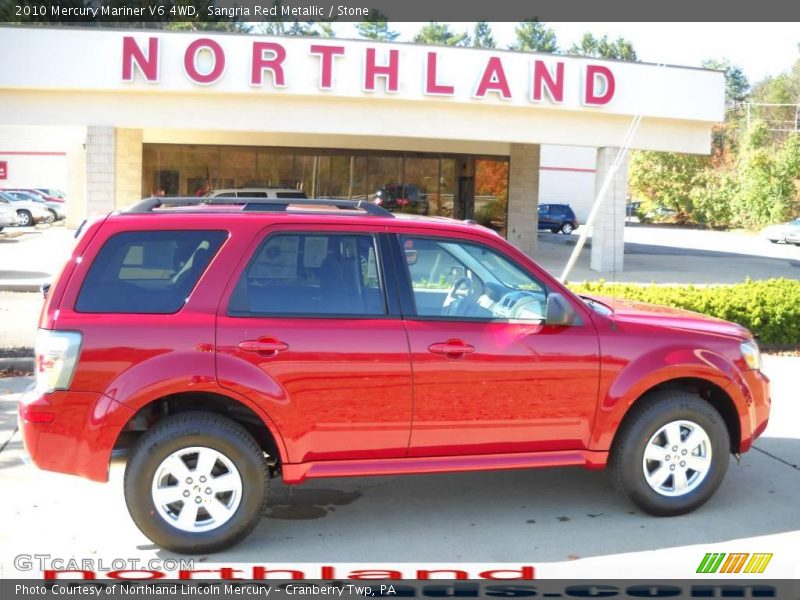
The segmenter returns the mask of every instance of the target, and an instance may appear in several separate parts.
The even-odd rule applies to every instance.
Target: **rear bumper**
[[[107,481],[110,455],[119,433],[133,414],[132,410],[102,394],[86,392],[57,392],[42,394],[34,389],[25,394],[19,401],[19,425],[25,447],[35,464],[41,469],[75,475],[102,482]]]

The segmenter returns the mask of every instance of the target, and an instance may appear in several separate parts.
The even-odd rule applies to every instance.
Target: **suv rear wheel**
[[[169,416],[143,435],[138,442],[126,467],[124,486],[126,503],[131,517],[142,532],[157,545],[172,551],[192,554],[218,551],[233,545],[248,535],[258,525],[266,505],[268,486],[268,466],[262,450],[250,434],[238,423],[213,413],[193,412]]]
[[[616,487],[645,512],[658,516],[673,516],[690,512],[705,503],[719,487],[727,468],[730,452],[729,434],[721,416],[713,407],[694,394],[673,390],[655,393],[622,425],[612,454],[611,473]]]
[[[564,234],[571,234],[574,229],[572,223],[566,222],[562,224],[560,231]]]

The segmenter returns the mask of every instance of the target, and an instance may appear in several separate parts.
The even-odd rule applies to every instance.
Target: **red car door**
[[[406,334],[399,314],[395,292],[388,295],[380,258],[381,238],[368,230],[358,231],[325,227],[311,231],[272,227],[233,280],[217,316],[217,372],[220,383],[254,400],[263,408],[281,435],[291,463],[319,460],[403,457],[407,450],[411,417],[411,375]]]
[[[598,338],[594,326],[588,319],[576,326],[551,326],[543,323],[548,290],[541,281],[499,251],[482,243],[436,237],[400,236],[400,261],[415,314],[406,317],[414,379],[414,410],[409,456],[434,456],[584,449],[588,443],[596,406],[599,374]]]

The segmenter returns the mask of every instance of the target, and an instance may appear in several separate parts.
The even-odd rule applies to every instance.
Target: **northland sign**
[[[496,50],[383,43],[354,40],[197,33],[30,28],[1,28],[0,53],[16,58],[4,65],[3,88],[125,93],[140,92],[152,93],[232,94],[271,98],[303,96],[312,99],[434,103],[484,109],[489,107],[588,113],[595,115],[639,115],[664,119],[712,123],[722,120],[724,113],[724,75],[717,71],[566,56]]]
[[[349,48],[342,44],[316,42],[307,44],[306,53],[317,61],[316,87],[322,91],[335,90],[334,82],[336,75],[355,68],[361,73],[361,88],[365,93],[376,92],[380,86],[385,93],[399,94],[401,74],[422,70],[424,76],[418,82],[423,94],[430,96],[456,97],[456,86],[471,90],[471,98],[483,99],[490,95],[505,100],[512,100],[514,95],[507,71],[508,54],[486,55],[481,67],[475,73],[453,68],[448,71],[441,66],[440,50],[426,49],[422,64],[401,64],[401,50],[397,48],[382,49],[383,59],[378,56],[379,49],[368,44]],[[250,42],[248,84],[254,87],[290,88],[297,74],[287,59],[287,43],[283,41],[255,41]],[[214,85],[224,77],[229,58],[222,43],[206,36],[189,42],[182,54],[183,72],[188,80],[199,85]],[[562,104],[565,96],[565,60],[532,56],[525,77],[528,102]],[[153,36],[141,41],[132,36],[123,36],[122,41],[122,81],[133,82],[139,77],[146,83],[159,83],[161,40]],[[570,85],[580,85],[580,101],[587,106],[605,106],[613,100],[617,85],[612,65],[587,63],[581,65],[578,81],[570,81]]]

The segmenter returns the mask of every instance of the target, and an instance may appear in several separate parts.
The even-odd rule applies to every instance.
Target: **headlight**
[[[762,367],[761,355],[757,343],[753,340],[741,343],[740,348],[743,357],[749,368],[756,370],[760,370]]]

